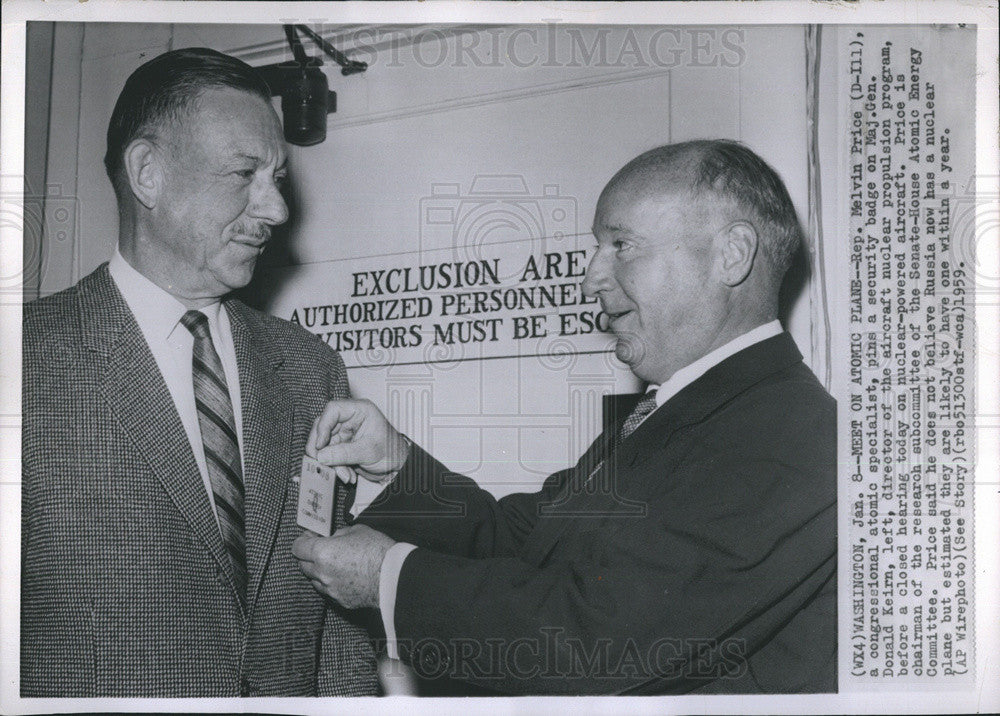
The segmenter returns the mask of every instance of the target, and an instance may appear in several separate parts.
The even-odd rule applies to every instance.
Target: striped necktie
[[[194,392],[205,457],[222,537],[231,561],[238,593],[242,603],[246,604],[247,577],[244,523],[244,488],[238,439],[236,433],[233,409],[221,361],[213,345],[206,316],[199,311],[187,311],[181,319],[181,324],[194,336],[193,353],[193,378]]]

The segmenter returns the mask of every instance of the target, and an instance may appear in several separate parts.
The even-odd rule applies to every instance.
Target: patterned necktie
[[[242,602],[246,604],[247,573],[245,555],[244,508],[244,489],[238,439],[236,433],[233,409],[221,361],[213,345],[206,316],[199,311],[187,311],[180,321],[194,337],[193,352],[193,378],[194,392],[205,457],[222,537],[231,561],[238,593]]]
[[[639,401],[623,423],[620,432],[616,437],[615,446],[616,447],[629,436],[652,411],[657,407],[655,390],[651,390]]]
[[[656,390],[651,390],[637,403],[622,425],[621,429],[614,436],[609,452],[614,452],[619,446],[657,406],[656,401]],[[583,485],[590,485],[603,466],[606,458],[602,457],[591,471]]]

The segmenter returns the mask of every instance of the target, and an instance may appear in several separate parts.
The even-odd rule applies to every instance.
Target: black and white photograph
[[[506,3],[55,2],[3,2],[2,248],[2,701],[4,714],[109,711],[327,713],[332,710],[553,710],[719,713],[993,712],[998,708],[1000,545],[1000,268],[996,2]]]

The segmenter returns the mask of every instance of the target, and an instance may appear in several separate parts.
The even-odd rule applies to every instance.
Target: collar
[[[116,248],[107,268],[111,276],[132,312],[142,332],[150,340],[167,341],[180,323],[180,319],[188,309],[174,296],[153,282],[129,264]],[[206,316],[213,327],[219,325],[222,301],[217,301],[200,309]]]
[[[670,378],[661,385],[650,385],[646,391],[656,390],[656,403],[658,407],[720,363],[744,349],[782,333],[780,322],[776,319],[741,335],[674,373]]]
[[[802,357],[790,335],[784,331],[778,335],[753,344],[710,368],[696,380],[674,395],[662,409],[654,410],[632,435],[640,438],[624,441],[620,449],[621,457],[625,464],[631,464],[654,434],[658,442],[668,441],[674,432],[685,426],[700,422],[715,411],[755,385],[778,373],[799,369],[802,377],[808,376],[816,380],[802,363]],[[634,394],[630,396],[618,396],[611,407],[614,419],[623,420],[641,396]]]

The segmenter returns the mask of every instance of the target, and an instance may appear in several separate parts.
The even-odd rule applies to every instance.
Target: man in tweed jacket
[[[194,696],[372,694],[376,683],[372,646],[358,618],[319,597],[299,570],[289,550],[296,537],[297,476],[311,423],[328,399],[349,395],[341,358],[317,338],[295,326],[251,309],[227,294],[247,284],[272,227],[287,220],[287,208],[278,189],[285,173],[285,148],[267,87],[245,63],[207,49],[168,52],[140,67],[127,82],[110,121],[106,162],[119,202],[120,232],[116,256],[70,289],[28,305],[24,317],[23,529],[21,615],[21,696]],[[192,383],[192,345],[200,339],[185,323],[193,309],[204,315],[231,400],[240,471],[242,549],[235,558],[223,533],[221,504],[206,457],[213,439],[205,432],[203,406]]]

